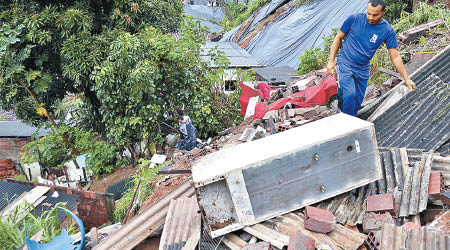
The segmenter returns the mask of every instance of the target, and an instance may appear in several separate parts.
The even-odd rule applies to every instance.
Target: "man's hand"
[[[414,91],[416,88],[416,84],[411,80],[409,79],[405,81],[405,83],[409,90]]]
[[[327,65],[327,73],[331,75],[335,74],[336,72],[336,62],[334,61],[329,61]]]

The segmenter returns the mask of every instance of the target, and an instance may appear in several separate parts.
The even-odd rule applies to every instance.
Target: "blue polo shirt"
[[[388,49],[395,48],[398,46],[395,31],[389,23],[382,18],[378,24],[373,25],[369,23],[365,13],[358,13],[350,16],[345,20],[340,30],[346,34],[345,40],[341,48],[338,58],[337,57],[338,63],[343,63],[355,69],[363,71],[367,71],[367,78],[368,76],[368,72],[370,65],[370,61],[381,44],[385,42]]]

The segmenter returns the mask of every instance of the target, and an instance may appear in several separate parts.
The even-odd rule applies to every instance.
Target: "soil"
[[[112,173],[105,176],[102,176],[97,179],[93,179],[93,180],[89,189],[89,191],[99,192],[102,193],[106,192],[106,190],[108,186],[121,180],[129,177],[132,175],[136,174],[137,168],[132,168],[131,165],[130,165],[123,168],[119,167]]]

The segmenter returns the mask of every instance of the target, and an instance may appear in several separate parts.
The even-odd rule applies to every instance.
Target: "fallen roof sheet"
[[[394,225],[385,223],[387,224],[383,224],[380,242],[380,250],[403,250],[401,249],[416,250],[422,249],[429,250],[446,250],[450,249],[450,237],[442,232],[436,232],[426,227],[419,228],[408,231],[406,227],[398,227]]]
[[[388,193],[393,193],[396,200],[396,209],[398,216],[403,217],[417,214],[426,208],[428,197],[428,187],[429,175],[433,166],[450,169],[450,165],[442,161],[440,157],[418,150],[391,148],[380,148],[380,152],[383,175],[383,179],[338,196],[323,202],[319,203],[319,207],[331,211],[335,216],[338,223],[354,226],[362,223],[363,216],[366,210],[367,197],[372,195]],[[430,169],[430,161],[434,161],[433,162]],[[435,161],[434,157],[438,158]]]
[[[348,0],[340,1],[330,0],[310,1],[299,6],[297,5],[295,0],[272,0],[257,11],[239,26],[226,33],[220,41],[234,41],[241,45],[263,65],[274,66],[288,66],[294,68],[298,68],[300,58],[306,49],[319,47],[323,47],[324,42],[322,37],[331,33],[333,28],[339,28],[346,18],[350,15],[357,12],[365,12],[367,0],[361,1],[354,1]]]
[[[184,12],[186,16],[191,16],[195,20],[200,21],[200,26],[207,27],[210,31],[215,32],[220,32],[222,29],[222,27],[216,23],[224,20],[224,13],[222,9],[217,7],[198,5],[184,5]]]
[[[410,92],[403,98],[393,106],[374,120],[378,144],[384,147],[406,147],[422,149],[429,151],[435,151],[450,138],[450,109],[445,110],[449,100],[444,100],[448,93],[444,89],[449,86],[434,74],[432,74],[418,85],[416,91]]]
[[[201,58],[212,63],[211,58],[208,54],[211,50],[217,47],[218,50],[223,52],[230,62],[228,66],[229,68],[246,67],[244,68],[253,67],[257,67],[261,66],[250,54],[233,42],[206,42],[206,44],[202,47]]]
[[[187,181],[168,194],[152,206],[140,212],[140,214],[134,217],[129,221],[94,248],[95,249],[131,249],[138,245],[138,244],[160,228],[164,223],[169,208],[169,204],[172,199],[194,196],[195,192],[189,181]]]
[[[47,129],[39,129],[35,127],[28,125],[23,122],[19,120],[16,121],[0,121],[0,137],[29,137],[34,133],[39,130],[38,135],[41,136],[45,136],[49,133]]]
[[[274,66],[276,67],[271,67],[253,68],[254,71],[266,81],[268,82],[275,83],[280,83],[282,82],[286,84],[290,83],[293,78],[292,74],[295,74],[297,70],[287,66]]]
[[[65,203],[66,208],[72,211],[77,207],[78,201],[77,203],[78,196],[69,194],[58,193],[58,197],[52,197],[53,191],[49,191],[42,195],[47,197],[38,204],[34,209],[34,213],[38,218],[46,211],[51,210],[56,204],[61,203]],[[7,208],[8,205],[18,198],[25,192],[31,191],[35,187],[18,184],[10,182],[4,180],[0,182],[0,211]],[[58,211],[58,217],[59,221],[63,220],[65,216],[65,213]],[[50,204],[51,206],[42,205],[46,203]]]
[[[196,198],[192,197],[190,198],[184,198],[173,200],[170,203],[168,212],[166,218],[162,235],[160,241],[159,250],[181,250],[185,245],[190,236],[197,230],[198,236],[200,239],[201,216]]]

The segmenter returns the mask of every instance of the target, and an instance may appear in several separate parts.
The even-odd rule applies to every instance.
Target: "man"
[[[333,44],[331,45],[329,58],[327,66],[327,72],[331,74],[335,74],[336,68],[335,57],[342,43],[342,39],[346,38],[337,59],[338,78],[339,82],[338,95],[338,104],[341,111],[352,116],[356,116],[363,100],[369,76],[370,61],[381,44],[385,42],[392,62],[410,90],[414,90],[416,86],[414,82],[409,78],[406,72],[400,55],[397,49],[398,44],[395,33],[391,25],[382,18],[386,11],[386,6],[384,0],[369,0],[366,14],[362,13],[353,14],[346,19],[334,40]]]
[[[180,136],[178,141],[177,146],[180,150],[184,150],[189,151],[196,147],[196,142],[197,144],[196,137],[196,129],[192,124],[190,121],[186,121],[182,115],[181,114],[178,118]]]

